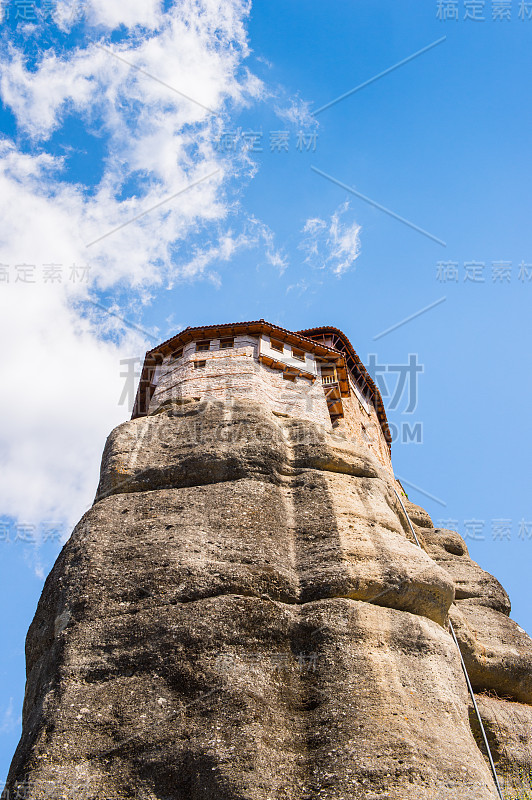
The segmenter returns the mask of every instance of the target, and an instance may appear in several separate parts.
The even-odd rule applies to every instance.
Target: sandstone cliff
[[[510,604],[503,587],[469,558],[464,541],[454,532],[434,529],[426,512],[404,500],[423,547],[416,546],[389,474],[364,450],[319,426],[274,414],[249,400],[232,403],[192,401],[166,404],[154,414],[120,425],[106,443],[96,503],[77,526],[49,576],[27,639],[27,686],[23,714],[23,734],[10,771],[7,790],[26,785],[32,800],[126,800],[404,800],[489,800],[498,797],[482,751],[457,651],[446,626],[451,613],[498,765],[516,779],[530,757],[532,710],[532,640],[509,618]]]

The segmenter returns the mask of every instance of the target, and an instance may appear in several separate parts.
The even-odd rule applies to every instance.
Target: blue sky
[[[465,536],[472,556],[501,580],[513,600],[513,618],[532,632],[529,579],[532,526],[530,448],[532,245],[530,218],[532,3],[476,3],[483,20],[466,19],[475,4],[371,0],[343,3],[186,0],[182,2],[86,0],[83,7],[67,0],[34,8],[35,19],[21,19],[14,1],[3,3],[0,170],[0,324],[5,387],[2,393],[1,604],[3,639],[0,708],[0,778],[5,775],[19,736],[24,680],[24,638],[46,576],[72,526],[93,500],[102,447],[111,428],[128,417],[127,403],[118,404],[124,388],[124,363],[187,325],[264,318],[294,330],[328,323],[343,329],[366,364],[374,364],[394,430],[393,461],[411,499],[427,509],[437,524],[455,527]],[[369,81],[367,85],[316,114],[316,110]],[[408,363],[420,370],[411,383]]]

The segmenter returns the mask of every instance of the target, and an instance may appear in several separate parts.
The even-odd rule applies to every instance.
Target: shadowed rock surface
[[[457,651],[446,627],[450,610],[477,690],[494,689],[522,702],[495,701],[526,710],[507,726],[512,743],[503,756],[514,767],[522,757],[518,728],[529,723],[532,642],[509,618],[509,601],[501,585],[470,560],[463,540],[454,532],[434,530],[426,512],[405,501],[424,548],[416,547],[388,472],[366,451],[316,425],[273,414],[255,402],[168,402],[154,414],[120,425],[107,440],[96,502],[77,526],[47,580],[27,641],[27,687],[23,712],[23,734],[10,771],[8,789],[28,785],[32,800],[83,798],[90,800],[349,800],[487,800],[497,796],[468,712],[468,697]],[[493,710],[488,701],[482,707],[487,720]]]

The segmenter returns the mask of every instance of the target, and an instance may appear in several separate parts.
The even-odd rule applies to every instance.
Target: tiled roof
[[[194,338],[196,334],[213,332],[218,330],[223,331],[230,335],[232,329],[241,330],[247,330],[253,326],[261,327],[264,326],[265,330],[275,329],[285,335],[290,335],[295,336],[299,339],[307,342],[313,345],[317,344],[314,340],[306,336],[301,332],[294,332],[264,320],[264,318],[259,320],[201,326],[187,327],[169,339],[161,343],[146,354],[154,354],[162,351],[175,344],[185,336],[190,340]],[[334,350],[334,348],[323,345],[328,350]]]

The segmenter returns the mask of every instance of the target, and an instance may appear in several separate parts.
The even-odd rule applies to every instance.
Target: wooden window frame
[[[170,354],[170,359],[169,357],[170,362],[173,362],[178,360],[182,358],[183,357],[184,349],[182,346],[181,348],[179,348],[175,351]]]
[[[270,338],[270,348],[278,352],[284,353],[284,343],[278,340],[277,340]]]
[[[195,351],[198,352],[207,352],[210,350],[211,340],[204,340],[196,342]]]
[[[235,342],[234,337],[227,337],[229,338],[220,339],[220,348],[221,350],[226,349],[230,349],[234,348]]]
[[[292,346],[291,351],[292,357],[300,361],[305,362],[306,360],[306,354],[304,350]]]
[[[198,360],[194,361],[194,369],[204,368],[206,365],[206,360]]]

